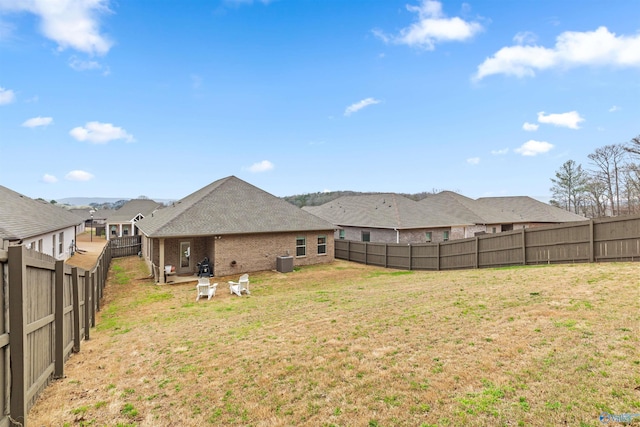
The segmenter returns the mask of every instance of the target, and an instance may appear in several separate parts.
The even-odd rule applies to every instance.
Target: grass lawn
[[[265,426],[518,426],[601,426],[600,414],[640,414],[640,263],[612,263],[433,272],[395,271],[341,261],[328,265],[301,268],[292,273],[263,272],[250,275],[251,296],[230,296],[225,278],[221,278],[216,297],[195,302],[195,284],[154,286],[140,258],[114,259],[102,309],[90,337],[65,365],[65,378],[51,383],[29,414],[29,425],[162,426],[242,425]],[[640,415],[630,425],[640,425]]]

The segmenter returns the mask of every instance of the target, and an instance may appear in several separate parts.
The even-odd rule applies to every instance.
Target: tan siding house
[[[6,247],[10,245],[22,244],[31,249],[51,256],[59,260],[65,260],[72,255],[75,245],[76,235],[84,220],[80,217],[62,208],[43,201],[35,200],[4,187],[0,185],[0,247]]]

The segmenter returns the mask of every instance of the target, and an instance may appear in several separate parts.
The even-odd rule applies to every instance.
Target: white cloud
[[[513,75],[519,77],[534,76],[536,72],[557,67],[568,68],[588,65],[595,66],[640,67],[640,34],[632,36],[617,36],[605,27],[600,27],[594,31],[586,32],[563,32],[557,37],[555,47],[547,48],[539,46],[516,46],[504,47],[479,65],[473,80],[480,80],[490,75],[497,74]]]
[[[615,112],[621,110],[621,108],[615,105],[613,106],[607,111],[611,112]]]
[[[471,157],[473,158],[468,158],[466,161],[467,163],[472,165],[476,165],[480,163],[480,158],[478,157]]]
[[[55,183],[59,180],[54,176],[49,174],[44,174],[42,178],[42,181],[46,183]]]
[[[94,177],[95,176],[88,172],[80,170],[75,170],[71,171],[65,175],[65,179],[71,181],[88,181],[94,178]]]
[[[545,112],[538,112],[538,122],[548,124],[550,124],[561,127],[566,127],[572,129],[579,129],[579,123],[583,122],[585,119],[581,117],[577,111],[570,111],[572,112],[545,115]]]
[[[47,126],[52,123],[53,123],[53,119],[50,117],[42,117],[38,116],[38,117],[31,118],[23,122],[21,126],[26,127],[32,128],[42,126]]]
[[[505,149],[493,150],[492,149],[491,154],[494,155],[503,155],[507,154],[509,150],[508,148],[503,148]]]
[[[534,156],[545,153],[551,150],[554,146],[547,142],[543,141],[529,140],[520,147],[514,150],[516,152],[525,156]]]
[[[249,171],[255,173],[265,172],[274,169],[274,164],[267,160],[263,160],[263,161],[256,163],[255,163],[248,168]]]
[[[65,0],[61,1],[41,0],[15,1],[7,0],[0,0],[0,11],[13,12],[28,12],[40,17],[40,30],[44,36],[56,42],[60,51],[69,48],[91,54],[106,54],[113,44],[107,37],[100,33],[99,15],[110,13],[108,6],[108,0]]]
[[[0,87],[0,105],[4,105],[12,103],[15,99],[15,93],[11,90]]]
[[[411,12],[417,13],[419,19],[409,26],[400,30],[399,35],[387,35],[380,30],[374,30],[373,33],[386,43],[392,42],[398,44],[404,44],[419,47],[428,50],[433,50],[436,43],[451,41],[464,41],[470,39],[484,28],[477,22],[468,22],[458,17],[447,18],[442,11],[442,6],[441,2],[433,0],[422,0],[418,6],[407,5],[406,8]]]
[[[74,128],[68,133],[78,141],[86,141],[97,144],[104,144],[113,140],[124,140],[127,142],[134,142],[135,138],[120,127],[116,127],[109,123],[104,123],[93,121],[91,122],[87,122],[84,127],[78,127]]]
[[[539,125],[530,123],[529,122],[525,122],[522,127],[524,131],[537,131],[539,127]]]
[[[374,105],[380,103],[381,101],[370,97],[362,100],[349,106],[345,109],[344,116],[350,116],[351,114],[356,112],[370,105]]]
[[[536,42],[537,38],[536,34],[528,31],[523,31],[525,32],[520,32],[516,34],[513,38],[514,42],[518,44],[519,45],[528,45],[533,44]]]
[[[72,56],[68,63],[70,67],[76,71],[99,70],[105,70],[104,73],[107,74],[109,73],[108,69],[98,62],[94,60],[86,60],[80,59],[76,56]]]

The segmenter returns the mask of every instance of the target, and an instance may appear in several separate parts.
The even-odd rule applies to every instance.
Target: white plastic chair
[[[248,274],[244,274],[240,277],[238,282],[229,281],[230,293],[235,294],[242,297],[242,293],[250,294],[249,287],[249,278]]]
[[[198,283],[196,287],[197,291],[197,295],[196,300],[197,301],[202,297],[207,297],[207,300],[210,300],[215,294],[217,287],[218,283],[210,284],[209,278],[199,278]]]

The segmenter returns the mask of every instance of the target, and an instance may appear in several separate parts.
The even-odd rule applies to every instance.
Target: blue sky
[[[319,191],[349,190],[411,193],[447,189],[472,197],[526,195],[547,201],[554,172],[569,158],[588,167],[587,155],[603,145],[623,143],[640,134],[640,3],[636,1],[520,1],[272,0],[200,1],[0,0],[0,184],[33,198],[104,197],[178,199],[218,179],[233,174],[279,197]]]

